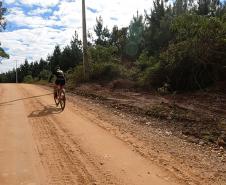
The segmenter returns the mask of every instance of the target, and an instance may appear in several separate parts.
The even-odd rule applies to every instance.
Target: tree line
[[[143,15],[138,12],[133,17],[131,21],[127,27],[120,28],[116,25],[110,31],[104,24],[102,17],[98,17],[94,29],[95,36],[89,33],[88,53],[89,59],[89,82],[99,82],[103,83],[118,79],[125,79],[133,82],[134,87],[149,89],[155,89],[168,84],[171,90],[179,90],[183,91],[201,89],[208,87],[226,79],[226,73],[225,69],[226,63],[226,3],[216,0],[201,0],[195,1],[189,0],[177,0],[172,3],[167,1],[159,0],[154,0],[154,4],[151,11],[146,11]],[[48,56],[45,60],[41,59],[39,62],[25,63],[19,67],[18,71],[19,77],[19,82],[30,81],[46,80],[50,72],[58,65],[66,72],[69,83],[73,86],[88,80],[83,78],[82,53],[82,43],[75,31],[75,34],[70,44],[64,48],[56,46],[52,54]],[[15,82],[15,69],[6,73],[0,75],[0,82]]]

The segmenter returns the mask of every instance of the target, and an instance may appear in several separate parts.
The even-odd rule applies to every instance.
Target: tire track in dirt
[[[147,159],[151,159],[152,162],[162,167],[169,176],[170,177],[167,177],[172,179],[172,181],[176,179],[182,184],[186,184],[190,185],[191,184],[199,185],[203,184],[199,181],[203,181],[206,179],[199,179],[197,175],[192,173],[186,168],[181,169],[177,166],[178,162],[179,161],[174,161],[175,165],[170,164],[171,161],[174,160],[170,155],[159,154],[154,154],[154,151],[152,151],[140,140],[128,132],[127,128],[123,131],[122,132],[120,123],[121,124],[118,117],[117,118],[117,123],[114,123],[108,120],[109,117],[105,116],[110,114],[105,112],[104,111],[103,115],[99,114],[96,110],[95,114],[95,116],[91,110],[95,110],[89,107],[83,107],[84,105],[79,102],[74,103],[76,104],[76,108],[74,111],[76,114],[77,109],[83,109],[79,113],[82,117],[91,121],[103,129],[109,132],[120,140],[126,143],[132,147],[135,152]],[[69,97],[68,99],[73,102],[73,98]],[[118,126],[114,126],[110,124],[115,124]],[[110,117],[111,120],[113,115],[111,115]]]
[[[105,172],[102,172],[100,167],[89,157],[89,155],[82,151],[73,139],[62,127],[60,123],[52,116],[43,116],[39,115],[36,111],[42,109],[45,105],[42,104],[40,100],[36,99],[32,99],[25,102],[28,112],[30,112],[29,119],[37,146],[37,150],[41,160],[43,166],[47,172],[47,179],[49,179],[48,184],[51,185],[68,185],[101,184],[117,184],[115,178]],[[25,96],[32,96],[25,89],[21,88],[21,90]],[[32,109],[34,111],[31,113]]]

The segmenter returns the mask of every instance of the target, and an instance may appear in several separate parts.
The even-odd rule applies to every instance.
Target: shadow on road
[[[57,108],[56,106],[49,105],[47,106],[43,106],[45,107],[41,110],[36,110],[31,113],[28,117],[32,118],[37,117],[42,117],[54,114],[58,114],[62,112],[62,109],[61,108]]]
[[[9,101],[4,102],[0,102],[0,106],[7,105],[7,104],[19,101],[30,99],[41,97],[51,95],[54,93],[49,93],[47,94],[39,95],[35,96],[22,98]]]

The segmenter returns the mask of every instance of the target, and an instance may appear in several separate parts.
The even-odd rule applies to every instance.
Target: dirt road
[[[58,185],[97,184],[160,185],[167,185],[182,184],[175,178],[171,177],[168,173],[145,158],[135,151],[131,147],[111,133],[99,126],[98,120],[84,114],[83,110],[79,109],[75,104],[68,102],[64,112],[60,112],[53,103],[51,92],[38,86],[30,85],[1,84],[0,89],[0,185]]]

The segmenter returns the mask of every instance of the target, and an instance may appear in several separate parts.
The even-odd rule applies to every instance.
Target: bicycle
[[[58,107],[60,103],[60,106],[63,112],[64,108],[65,110],[66,100],[65,91],[64,86],[58,85],[57,84],[56,97],[54,94],[54,100],[56,104],[57,108]]]

